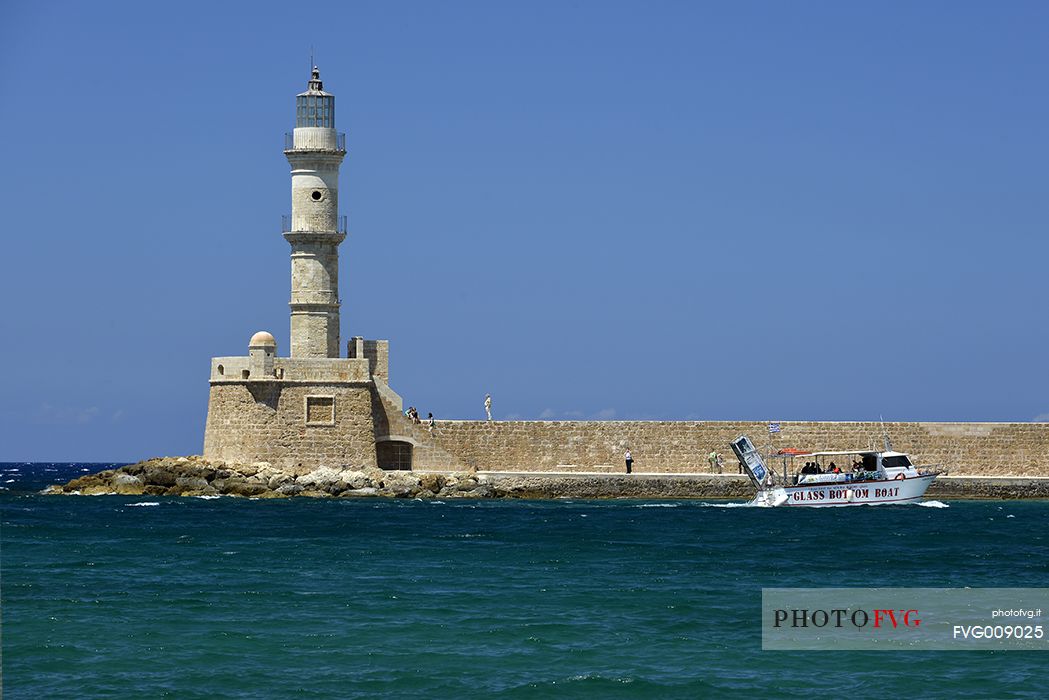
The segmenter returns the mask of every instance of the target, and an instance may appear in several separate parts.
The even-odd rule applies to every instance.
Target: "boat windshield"
[[[883,456],[882,463],[884,468],[904,467],[908,467],[912,466],[910,461],[906,455],[892,455],[890,456]]]

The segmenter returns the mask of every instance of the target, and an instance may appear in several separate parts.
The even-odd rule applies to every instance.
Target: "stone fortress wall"
[[[426,447],[417,448],[414,469],[444,469],[453,466],[499,471],[582,472],[625,472],[623,453],[631,449],[635,472],[678,473],[709,472],[707,457],[712,449],[722,453],[726,472],[736,473],[737,467],[728,443],[741,434],[747,434],[764,452],[768,444],[767,422],[691,421],[439,421],[433,439],[435,446],[458,462],[456,466],[440,459],[430,459]],[[918,465],[939,465],[957,475],[1049,476],[1049,423],[884,423],[894,449],[909,453]],[[805,422],[781,422],[781,432],[773,437],[773,450],[791,447],[810,451],[883,448],[883,425],[875,422]],[[778,459],[768,465],[780,471],[783,463]],[[795,458],[797,468],[804,464],[804,458]],[[847,467],[848,456],[838,466]]]
[[[317,360],[309,362],[310,373],[293,373],[294,363],[277,360],[277,373],[284,364],[284,380],[258,381],[217,373],[217,364],[236,367],[247,358],[214,358],[204,455],[208,459],[240,463],[267,462],[282,468],[302,466],[410,468],[421,471],[455,471],[459,470],[624,473],[623,451],[632,450],[635,473],[708,473],[707,456],[712,449],[722,453],[728,474],[737,470],[728,442],[745,433],[764,450],[768,443],[767,423],[719,421],[438,421],[432,435],[424,422],[417,425],[404,417],[400,398],[388,387],[387,343],[352,339],[349,344],[358,357],[330,360],[332,375],[317,372]],[[789,447],[807,450],[881,449],[883,429],[890,435],[893,448],[909,453],[917,464],[938,465],[957,475],[1049,476],[1049,423],[905,423],[784,421],[773,439],[774,450]],[[770,466],[780,472],[783,463],[777,459]],[[797,458],[794,465],[799,468],[806,460]],[[847,456],[838,465],[848,467]]]

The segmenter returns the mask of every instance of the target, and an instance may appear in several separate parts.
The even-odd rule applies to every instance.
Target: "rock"
[[[440,491],[444,484],[444,479],[441,474],[429,473],[419,475],[419,482],[422,489],[429,490],[431,494]]]
[[[327,467],[321,467],[299,477],[295,480],[306,489],[324,490],[330,487],[341,479],[341,471]]]
[[[478,482],[474,477],[468,477],[457,480],[456,489],[461,492],[471,491],[477,488]]]
[[[371,487],[361,487],[363,488],[350,489],[340,494],[340,497],[370,497],[378,495],[378,489]]]
[[[99,486],[106,482],[97,475],[86,475],[71,481],[63,487],[64,491],[79,491],[83,493],[84,489]]]
[[[343,492],[349,489],[348,484],[340,479],[340,480],[322,489],[333,496],[337,496]]]
[[[293,484],[293,477],[289,475],[277,473],[269,477],[266,483],[268,488],[275,491],[284,486],[289,484]]]
[[[184,491],[188,490],[191,491],[203,490],[209,488],[209,483],[205,478],[197,476],[184,476],[177,478],[175,487],[182,489]]]
[[[144,487],[143,492],[144,495],[150,495],[155,496],[164,495],[167,489],[167,487],[156,485],[148,485]]]
[[[216,480],[210,485],[221,493],[249,497],[259,495],[269,490],[266,485],[256,482],[232,477],[228,479]]]
[[[302,486],[293,482],[288,482],[275,489],[276,493],[287,496],[295,496],[301,494],[304,490]]]
[[[178,476],[171,471],[162,468],[148,470],[143,473],[142,477],[147,484],[151,485],[169,487],[177,485]]]
[[[377,486],[383,482],[388,473],[380,469],[373,467],[366,467],[361,471],[371,484]]]
[[[298,494],[304,497],[323,498],[331,498],[332,496],[328,493],[323,491],[315,490],[305,490]]]
[[[367,476],[361,471],[345,470],[340,473],[340,479],[346,484],[348,489],[360,489],[368,486],[372,483]]]
[[[141,495],[144,490],[144,481],[139,477],[134,475],[123,473],[117,473],[110,479],[110,484],[112,492],[119,495]]]
[[[395,497],[402,499],[419,491],[420,483],[420,477],[408,472],[387,471],[386,477],[383,481],[383,488]]]

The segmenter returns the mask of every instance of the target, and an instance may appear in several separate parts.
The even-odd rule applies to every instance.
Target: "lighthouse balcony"
[[[345,237],[347,233],[347,215],[337,216],[336,219],[334,229],[308,225],[296,225],[299,223],[291,215],[282,215],[282,226],[281,230],[282,234],[293,233],[335,233]]]
[[[345,153],[345,133],[338,133],[333,128],[317,127],[298,127],[292,132],[286,132],[284,136],[284,149],[286,153],[298,151],[317,151],[337,153]]]

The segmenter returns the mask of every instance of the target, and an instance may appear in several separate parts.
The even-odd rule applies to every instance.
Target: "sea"
[[[3,689],[6,698],[75,698],[812,698],[816,697],[1043,698],[1049,693],[1049,654],[1030,651],[761,651],[760,617],[761,587],[1049,587],[1049,501],[931,501],[918,505],[825,509],[768,509],[728,501],[297,499],[276,500],[120,496],[64,497],[38,495],[43,486],[113,465],[0,463],[0,577]]]

